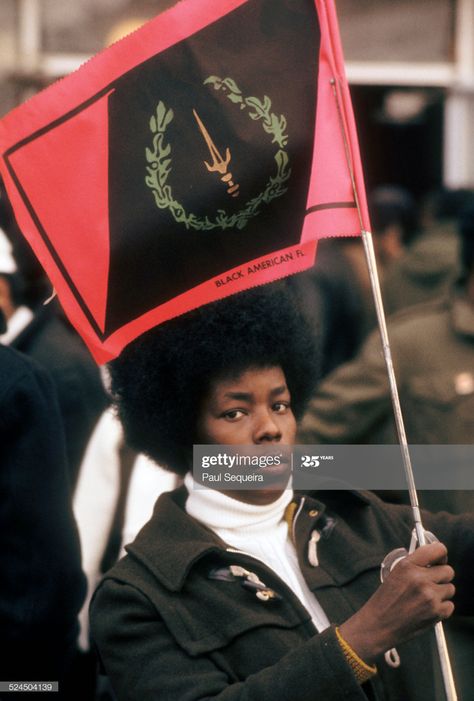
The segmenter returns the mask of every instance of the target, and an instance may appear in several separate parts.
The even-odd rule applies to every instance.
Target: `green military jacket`
[[[184,505],[187,494],[184,488],[160,496],[152,518],[128,549],[128,555],[106,575],[95,594],[91,607],[91,632],[103,666],[120,701],[319,701],[436,701],[430,647],[431,633],[424,634],[398,647],[402,665],[395,670],[379,659],[377,675],[360,687],[339,646],[334,629],[358,610],[379,585],[380,563],[390,549],[408,544],[412,527],[410,510],[405,506],[387,505],[370,493],[324,492],[324,502],[305,495],[298,497],[296,514],[291,529],[302,573],[333,625],[318,635],[306,609],[277,574],[260,561],[243,553],[232,551],[217,536],[186,514]],[[458,568],[457,605],[462,613],[473,609],[471,592],[474,584],[474,517],[457,517],[440,514],[426,517],[426,527],[435,532],[450,548],[453,567]],[[279,596],[264,602],[238,580],[216,579],[215,572],[233,563],[252,571]],[[308,543],[315,528],[322,535],[318,545],[318,566],[312,566],[308,559]]]
[[[474,440],[474,307],[462,298],[454,296],[446,300],[414,307],[389,318],[388,331],[408,439],[411,444],[471,444]],[[299,440],[303,443],[395,443],[396,438],[387,373],[379,334],[377,330],[370,335],[356,358],[352,361],[339,367],[319,385],[300,427]]]

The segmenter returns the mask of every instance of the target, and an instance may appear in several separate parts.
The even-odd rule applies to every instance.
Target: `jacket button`
[[[319,511],[315,509],[311,509],[308,513],[309,516],[312,517],[316,517],[319,513]]]

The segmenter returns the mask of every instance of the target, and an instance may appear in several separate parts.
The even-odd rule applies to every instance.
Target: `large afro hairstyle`
[[[316,383],[318,363],[314,338],[286,284],[280,282],[253,289],[204,306],[154,328],[135,340],[123,350],[120,356],[109,364],[112,393],[129,445],[171,471],[183,475],[189,470],[199,411],[212,381],[222,378],[236,377],[248,368],[280,366],[284,372],[292,399],[292,409],[297,419],[301,416]]]

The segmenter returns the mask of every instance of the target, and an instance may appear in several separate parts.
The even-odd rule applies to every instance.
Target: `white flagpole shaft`
[[[399,441],[412,509],[419,546],[426,544],[425,532],[423,526],[420,513],[410,454],[407,440],[390,346],[385,315],[381,293],[372,237],[371,233],[362,229],[362,235],[369,271],[379,327],[382,340],[383,352],[388,374],[392,402]],[[442,623],[438,622],[435,626],[435,634],[447,701],[457,701],[457,694],[444,631]]]
[[[414,519],[415,527],[419,545],[426,545],[426,540],[420,512],[417,494],[402,412],[392,357],[379,279],[375,256],[372,234],[362,229],[362,236],[377,317],[382,343],[383,353],[387,371],[396,426],[403,462]]]
[[[373,296],[389,382],[392,403],[405,474],[418,542],[419,546],[426,545],[425,531],[422,523],[413,471],[393,363],[381,290],[372,236],[370,232],[365,230],[361,212],[360,204],[348,140],[338,92],[336,78],[331,81],[336,102],[340,126],[344,142],[345,153],[350,174],[353,192],[358,214]],[[442,623],[439,622],[434,626],[439,658],[447,701],[458,701],[446,640]]]

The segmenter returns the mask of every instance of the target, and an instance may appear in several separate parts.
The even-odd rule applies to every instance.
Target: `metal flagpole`
[[[410,454],[393,363],[382,296],[375,255],[372,234],[364,228],[357,188],[348,140],[336,82],[333,77],[331,83],[337,107],[339,121],[344,143],[346,158],[350,174],[355,203],[357,208],[364,248],[382,343],[384,357],[388,375],[392,403],[403,464],[405,472],[417,539],[420,546],[426,544],[425,530],[422,523]],[[458,701],[444,630],[442,623],[438,622],[434,627],[439,657],[447,701]]]

